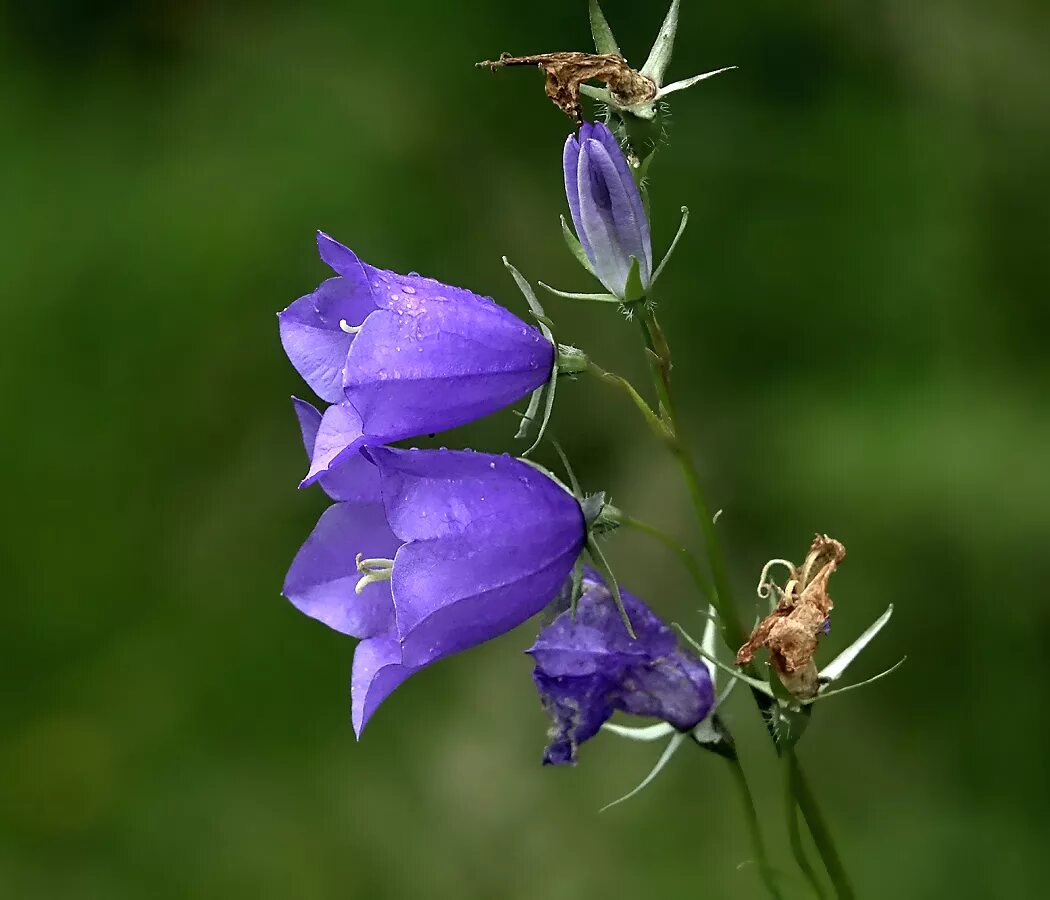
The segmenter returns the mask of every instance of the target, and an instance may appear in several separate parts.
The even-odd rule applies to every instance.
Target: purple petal
[[[629,638],[607,588],[590,571],[584,577],[584,592],[579,601],[575,622],[567,609],[543,630],[529,652],[535,660],[534,681],[554,724],[545,762],[557,764],[574,762],[577,746],[594,735],[615,710],[662,719],[683,731],[693,727],[709,713],[714,703],[713,687],[707,666],[678,647],[674,633],[637,597],[621,588],[624,604],[638,637]]]
[[[409,450],[369,447],[366,451],[380,470],[383,496],[391,529],[404,541],[428,539],[463,533],[468,527],[477,526],[497,531],[502,527],[525,530],[541,527],[545,515],[558,522],[570,521],[575,528],[582,519],[582,513],[574,497],[540,471],[510,456],[447,450]]]
[[[559,591],[583,547],[583,523],[569,512],[559,519],[529,518],[527,529],[522,527],[523,510],[518,511],[519,522],[485,523],[459,535],[404,544],[395,558],[392,583],[397,626],[406,664],[423,665],[502,635],[541,611]]]
[[[630,205],[630,215],[625,217],[624,221],[634,220],[641,233],[641,250],[644,255],[638,257],[643,283],[647,284],[652,267],[652,257],[649,225],[641,195],[630,166],[620,144],[610,130],[602,123],[595,123],[590,132],[590,137],[600,142],[614,166],[616,174]]]
[[[376,637],[361,641],[355,650],[351,679],[351,695],[352,721],[356,736],[360,739],[365,726],[379,705],[402,683],[419,668],[413,668],[401,664],[401,647],[394,638]]]
[[[323,415],[317,432],[309,470],[305,479],[300,483],[300,487],[305,487],[313,483],[330,470],[358,455],[365,439],[362,433],[360,418],[354,408],[348,402],[328,407]]]
[[[580,208],[580,194],[578,170],[580,151],[580,143],[575,134],[570,134],[566,141],[563,152],[563,169],[566,195],[575,231],[587,257],[594,262],[590,243],[584,228]],[[583,129],[589,129],[586,123],[581,128],[581,138],[584,133]]]
[[[332,329],[325,322],[316,307],[316,291],[297,300],[279,314],[279,325],[282,344],[294,368],[321,398],[329,402],[336,402],[342,399],[343,368],[353,337],[338,328]]]
[[[435,279],[417,274],[402,275],[392,271],[366,266],[373,303],[377,308],[397,310],[411,314],[414,310],[418,310],[422,301],[431,300],[472,301],[482,300],[493,305],[492,301],[481,297],[467,289],[445,284]]]
[[[312,458],[317,433],[322,420],[322,415],[312,404],[299,398],[292,396],[293,407],[299,423],[303,442],[308,460]]]
[[[648,285],[651,262],[647,223],[636,218],[633,204],[617,173],[616,167],[602,143],[593,139],[582,143],[578,169],[582,223],[592,247],[594,265],[599,278],[608,289],[619,296],[623,294],[630,268],[630,257],[634,256],[639,262],[642,283]]]
[[[372,583],[359,596],[354,591],[360,576],[356,567],[356,554],[361,553],[367,557],[392,558],[400,543],[387,526],[384,508],[378,504],[337,503],[327,509],[296,556],[287,574],[282,593],[301,611],[340,632],[362,638],[393,634],[395,622],[389,583]]]
[[[371,462],[358,452],[317,479],[325,493],[334,500],[367,503],[381,503],[381,496],[379,472]],[[312,460],[317,435],[322,419],[322,414],[308,402],[292,397],[293,405],[298,417],[308,458]]]
[[[602,675],[580,677],[568,682],[562,679],[549,677],[537,670],[533,678],[545,710],[555,724],[550,734],[543,760],[544,765],[575,765],[578,746],[595,735],[615,711],[609,700],[610,686],[608,680]]]
[[[347,359],[344,381],[345,396],[360,414],[362,429],[376,444],[454,428],[492,413],[528,395],[549,379],[555,351],[551,343],[538,331],[490,301],[472,295],[469,300],[451,300],[416,295],[411,311],[378,310],[367,317]]]

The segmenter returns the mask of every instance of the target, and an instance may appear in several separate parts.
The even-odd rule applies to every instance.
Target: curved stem
[[[672,535],[648,523],[616,510],[614,519],[622,525],[633,529],[654,538],[662,543],[677,554],[682,563],[689,572],[700,592],[709,598],[713,597],[714,590],[710,581],[692,552],[684,546]]]
[[[789,767],[793,795],[806,820],[813,839],[827,871],[839,900],[853,900],[855,895],[836,848],[830,831],[792,748],[788,748],[784,752]]]
[[[738,758],[727,758],[739,792],[751,838],[755,860],[766,888],[771,896],[780,900],[781,894],[776,882],[772,868],[769,864],[755,806],[753,797],[744,772]]]
[[[667,442],[681,469],[702,535],[718,601],[712,603],[719,612],[723,635],[731,648],[741,646],[745,639],[745,633],[732,599],[732,591],[719,539],[701,488],[699,476],[686,443],[681,434],[671,392],[671,355],[669,346],[650,305],[644,300],[637,304],[642,313],[639,318],[652,378],[660,403],[660,416],[670,433]],[[793,749],[779,746],[775,732],[766,723],[777,753],[788,757],[791,793],[809,828],[819,855],[840,900],[851,900],[855,896],[818,803],[797,763]],[[756,690],[751,691],[761,714],[765,713],[773,701]]]
[[[786,821],[791,849],[797,863],[818,898],[825,900],[826,894],[806,854],[799,825],[797,804],[795,800],[792,769],[793,751],[787,751],[782,758],[782,764],[784,775]]]

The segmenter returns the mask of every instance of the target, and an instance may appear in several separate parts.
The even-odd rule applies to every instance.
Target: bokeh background
[[[377,264],[469,286],[525,311],[499,261],[506,252],[528,276],[580,291],[589,287],[560,242],[560,150],[570,123],[545,100],[538,72],[477,72],[472,63],[499,53],[589,48],[584,0],[246,3],[22,0],[5,4],[0,41],[0,373],[8,410],[2,445],[3,697],[0,740],[0,896],[14,898],[559,898],[761,896],[731,783],[719,758],[686,749],[644,795],[600,816],[597,811],[648,772],[659,749],[602,736],[584,748],[578,769],[541,769],[545,724],[523,656],[533,625],[442,664],[398,690],[357,745],[348,721],[349,640],[298,614],[278,593],[286,566],[325,505],[320,493],[294,490],[305,463],[287,396],[305,391],[281,353],[274,313],[326,276],[312,242],[320,226]],[[826,659],[893,601],[897,616],[853,672],[871,675],[907,654],[906,667],[878,685],[821,707],[800,749],[863,897],[1034,897],[1045,883],[1048,791],[1045,678],[1047,508],[1050,501],[1047,334],[1050,273],[1050,8],[1039,0],[685,1],[673,77],[736,63],[741,69],[676,96],[670,145],[653,169],[654,233],[664,247],[687,203],[692,223],[659,295],[686,419],[746,609],[761,565],[772,556],[801,557],[815,530],[843,539],[850,555],[833,584],[837,610]],[[583,381],[560,391],[555,427],[589,490],[608,488],[618,505],[694,538],[677,473],[617,394]],[[622,578],[666,614],[701,630],[697,596],[663,548],[623,534],[609,545]],[[636,331],[616,314],[550,301],[560,332],[608,367],[641,377]],[[776,763],[747,697],[728,705],[777,862],[788,868]],[[605,8],[631,61],[644,60],[664,5],[608,0]],[[441,439],[450,445],[507,450],[516,419],[508,412]]]

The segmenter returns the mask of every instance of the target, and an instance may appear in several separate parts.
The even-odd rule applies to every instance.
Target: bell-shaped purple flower
[[[556,348],[543,334],[488,298],[417,275],[401,275],[364,264],[347,248],[322,233],[318,239],[322,258],[339,274],[280,314],[282,341],[292,363],[319,396],[335,404],[325,411],[317,433],[306,485],[358,454],[361,447],[373,446],[457,427],[500,409],[526,396],[551,378]]]
[[[594,736],[615,711],[661,719],[683,731],[693,728],[706,717],[714,705],[714,691],[708,667],[679,647],[675,634],[640,599],[621,588],[622,599],[638,638],[631,640],[605,586],[596,572],[586,571],[574,621],[567,609],[540,633],[530,652],[535,662],[533,680],[553,723],[544,757],[544,764],[574,764],[579,744]]]
[[[382,504],[362,500],[336,504],[327,511],[294,560],[283,592],[299,609],[335,629],[363,639],[356,650],[351,681],[353,723],[358,735],[379,704],[408,676],[435,661],[503,634],[543,609],[562,587],[586,541],[586,526],[580,504],[565,489],[534,467],[509,457],[461,451],[370,448],[363,454],[378,470]],[[392,560],[390,580],[367,584],[358,596],[358,556]]]
[[[642,290],[648,290],[653,272],[650,230],[641,196],[621,147],[607,127],[600,123],[584,123],[578,135],[570,135],[565,144],[563,158],[566,195],[578,239],[597,277],[610,292],[621,299],[625,299],[633,257],[637,261]]]

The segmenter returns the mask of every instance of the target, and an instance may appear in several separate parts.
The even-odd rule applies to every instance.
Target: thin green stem
[[[614,373],[606,371],[590,360],[587,370],[605,382],[622,390],[641,412],[647,423],[659,439],[666,442],[670,437],[667,425],[661,417],[656,414],[645,400],[628,380]]]
[[[714,589],[708,577],[691,551],[680,543],[674,536],[648,523],[617,510],[614,518],[622,525],[633,529],[654,538],[662,543],[674,552],[689,572],[700,592],[710,599],[717,599],[714,595]]]
[[[680,429],[671,391],[670,377],[671,365],[670,350],[652,310],[643,305],[640,319],[654,386],[658,395],[665,422],[670,434],[667,442],[681,470],[703,537],[709,565],[718,599],[714,604],[719,613],[726,642],[732,648],[739,648],[747,639],[732,597],[732,590],[712,515],[704,499],[698,473]]]
[[[732,599],[732,591],[720,542],[708,507],[704,499],[698,473],[680,429],[671,391],[671,355],[669,346],[650,305],[643,301],[636,306],[641,312],[639,319],[654,387],[660,402],[660,416],[670,433],[667,442],[681,469],[704,541],[708,561],[719,602],[713,604],[719,612],[723,635],[731,648],[741,646],[745,639],[745,633]],[[840,900],[852,900],[854,894],[819,806],[790,748],[784,749],[779,746],[776,733],[766,722],[777,753],[789,756],[791,792],[795,803],[804,817],[824,866]],[[764,719],[772,700],[753,689],[752,694]]]
[[[806,820],[811,834],[839,900],[853,900],[855,894],[837,851],[832,835],[792,748],[783,751],[789,765],[793,796]]]
[[[825,900],[826,894],[821,883],[806,854],[799,826],[798,811],[794,793],[792,760],[796,759],[792,750],[784,753],[781,760],[784,776],[786,821],[791,849],[797,863],[818,898]]]
[[[782,897],[775,879],[774,872],[769,863],[753,797],[743,769],[737,757],[726,758],[734,777],[734,781],[738,788],[751,838],[756,863],[763,881],[770,895],[778,900]]]

